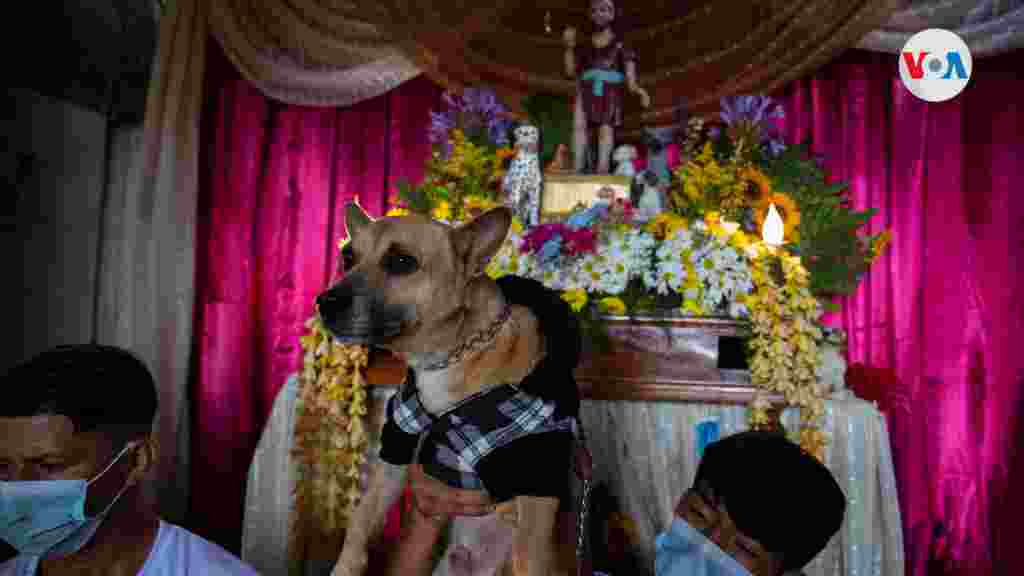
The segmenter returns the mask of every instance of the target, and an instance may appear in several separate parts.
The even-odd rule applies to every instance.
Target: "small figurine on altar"
[[[630,192],[630,202],[635,210],[634,219],[640,222],[648,222],[664,211],[665,204],[659,180],[656,174],[650,170],[643,170],[636,175],[632,182]]]
[[[540,200],[542,189],[542,178],[538,153],[539,131],[535,125],[521,125],[514,130],[516,153],[503,180],[503,189],[505,202],[524,225],[531,226],[539,223]]]
[[[577,78],[577,89],[574,113],[574,168],[577,173],[583,173],[587,150],[592,130],[597,129],[598,135],[597,174],[608,174],[614,140],[614,129],[622,125],[625,90],[639,95],[644,109],[650,106],[650,96],[636,82],[636,57],[613,28],[616,14],[614,0],[592,0],[591,15],[596,31],[586,43],[576,46],[576,29],[571,27],[565,30],[563,38],[566,49],[564,59],[566,75]]]
[[[636,170],[633,162],[639,157],[636,148],[631,145],[620,145],[615,151],[613,155],[613,159],[616,163],[615,175],[624,176],[631,178],[636,175]]]
[[[655,174],[661,184],[668,185],[671,180],[671,172],[668,165],[667,152],[668,146],[674,142],[677,136],[677,128],[673,126],[653,128],[644,128],[643,136],[647,150],[647,168]]]
[[[822,340],[817,344],[822,360],[819,366],[817,376],[822,385],[830,394],[833,399],[845,399],[850,397],[851,393],[846,387],[846,377],[847,365],[845,360],[846,344],[846,333],[842,329],[826,326],[822,331]]]
[[[545,169],[545,172],[552,173],[556,173],[567,172],[571,170],[568,147],[564,144],[558,144],[554,156]]]
[[[604,186],[599,189],[596,195],[599,201],[602,201],[608,204],[612,204],[615,201],[616,195],[615,189],[609,186]]]

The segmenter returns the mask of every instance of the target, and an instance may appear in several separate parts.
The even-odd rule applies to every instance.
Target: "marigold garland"
[[[363,372],[368,364],[368,349],[363,346],[338,344],[324,327],[317,316],[306,322],[309,332],[300,339],[305,355],[300,375],[293,451],[298,473],[295,489],[295,509],[292,519],[290,557],[294,562],[303,557],[306,544],[313,538],[331,538],[343,533],[350,513],[360,496],[360,476],[366,457],[368,438],[364,423],[367,391]],[[310,527],[317,532],[310,535]]]
[[[755,289],[744,298],[750,313],[752,333],[749,364],[752,382],[760,390],[750,409],[751,428],[764,428],[770,426],[770,404],[760,392],[771,392],[783,395],[788,405],[798,407],[800,411],[799,445],[822,461],[827,438],[820,426],[824,410],[825,391],[816,377],[821,359],[817,343],[822,337],[819,323],[820,305],[809,290],[808,273],[797,257],[760,245],[753,245],[752,273]]]

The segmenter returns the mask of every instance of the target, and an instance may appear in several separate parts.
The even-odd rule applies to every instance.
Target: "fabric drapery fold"
[[[941,28],[951,30],[963,38],[975,59],[997,55],[1024,47],[1024,0],[928,0],[912,2],[907,1],[879,28],[870,32],[857,43],[857,48],[897,54],[913,34],[928,28]]]
[[[160,408],[155,428],[161,448],[155,486],[162,516],[173,523],[183,522],[188,499],[188,466],[189,412],[186,397],[192,337],[196,200],[200,113],[207,34],[206,3],[195,0],[179,0],[171,4],[160,24],[160,39],[147,97],[145,122],[142,131],[122,131],[115,140],[115,150],[120,151],[115,171],[128,175],[109,190],[109,203],[102,220],[105,230],[100,267],[99,309],[96,320],[98,342],[126,347],[138,353],[151,368],[158,384]],[[141,155],[133,156],[125,147],[141,147]]]
[[[350,4],[317,0],[211,0],[210,5],[210,31],[242,75],[268,96],[282,102],[307,106],[346,106],[383,94],[419,74],[419,70],[390,37],[374,24],[382,21],[373,10],[360,10]]]

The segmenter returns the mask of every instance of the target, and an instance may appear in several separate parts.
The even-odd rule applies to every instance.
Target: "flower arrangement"
[[[410,212],[428,214],[437,219],[447,221],[461,221],[473,216],[475,209],[495,205],[508,162],[516,152],[508,144],[508,135],[512,125],[511,115],[492,91],[481,88],[467,88],[459,95],[448,92],[443,94],[444,110],[431,112],[431,123],[428,135],[433,147],[432,154],[426,165],[424,178],[416,186],[403,181],[398,183],[398,198],[393,201],[395,214]]]
[[[670,311],[681,315],[729,317],[750,322],[749,361],[752,381],[761,392],[750,407],[751,426],[768,426],[775,406],[767,405],[767,393],[775,393],[800,410],[799,443],[821,459],[826,440],[820,428],[825,392],[819,381],[822,302],[834,295],[849,293],[889,240],[888,232],[872,236],[858,233],[875,211],[854,211],[844,194],[845,183],[828,183],[818,159],[808,157],[806,145],[788,146],[781,140],[774,121],[782,117],[782,109],[768,97],[746,96],[723,100],[719,121],[713,124],[698,118],[690,120],[668,196],[671,209],[644,223],[634,219],[629,201],[602,202],[574,211],[566,219],[525,229],[517,222],[486,272],[492,277],[513,274],[534,278],[560,292],[586,326],[600,326],[600,317],[644,311]],[[467,207],[471,199],[479,209],[497,203],[497,194],[481,194],[465,183],[483,162],[475,146],[456,125],[445,124],[452,152],[439,164],[439,152],[429,165],[425,183],[444,190],[428,197],[416,210],[446,221],[460,221],[474,214]],[[781,246],[767,246],[759,239],[770,213],[780,215],[784,241]],[[501,169],[496,138],[491,140],[495,162],[486,165],[493,175]],[[461,186],[473,194],[451,194]]]
[[[367,347],[339,344],[327,332],[317,316],[306,322],[308,333],[300,339],[305,359],[300,373],[293,452],[298,470],[289,557],[296,561],[304,557],[303,550],[308,542],[342,534],[347,524],[347,519],[360,495],[360,473],[364,463],[368,438],[363,419],[367,412],[364,372],[368,362]]]

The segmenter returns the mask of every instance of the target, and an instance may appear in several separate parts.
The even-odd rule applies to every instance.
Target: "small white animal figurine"
[[[822,359],[817,374],[819,381],[826,391],[830,392],[831,397],[835,399],[844,399],[850,397],[850,391],[846,388],[845,377],[847,366],[844,356],[845,338],[845,333],[834,329],[826,329],[827,332],[823,341],[818,343],[819,353]]]
[[[506,203],[515,213],[524,225],[531,226],[539,224],[539,210],[542,187],[542,177],[538,155],[539,129],[531,125],[522,125],[513,130],[517,151],[503,180],[503,187]]]
[[[665,210],[661,190],[657,175],[653,171],[645,170],[638,173],[631,184],[631,202],[635,210],[634,219],[644,223],[650,220]]]
[[[613,159],[617,164],[615,175],[626,176],[631,178],[635,176],[636,172],[633,162],[639,157],[636,149],[633,145],[622,145],[615,149]]]

